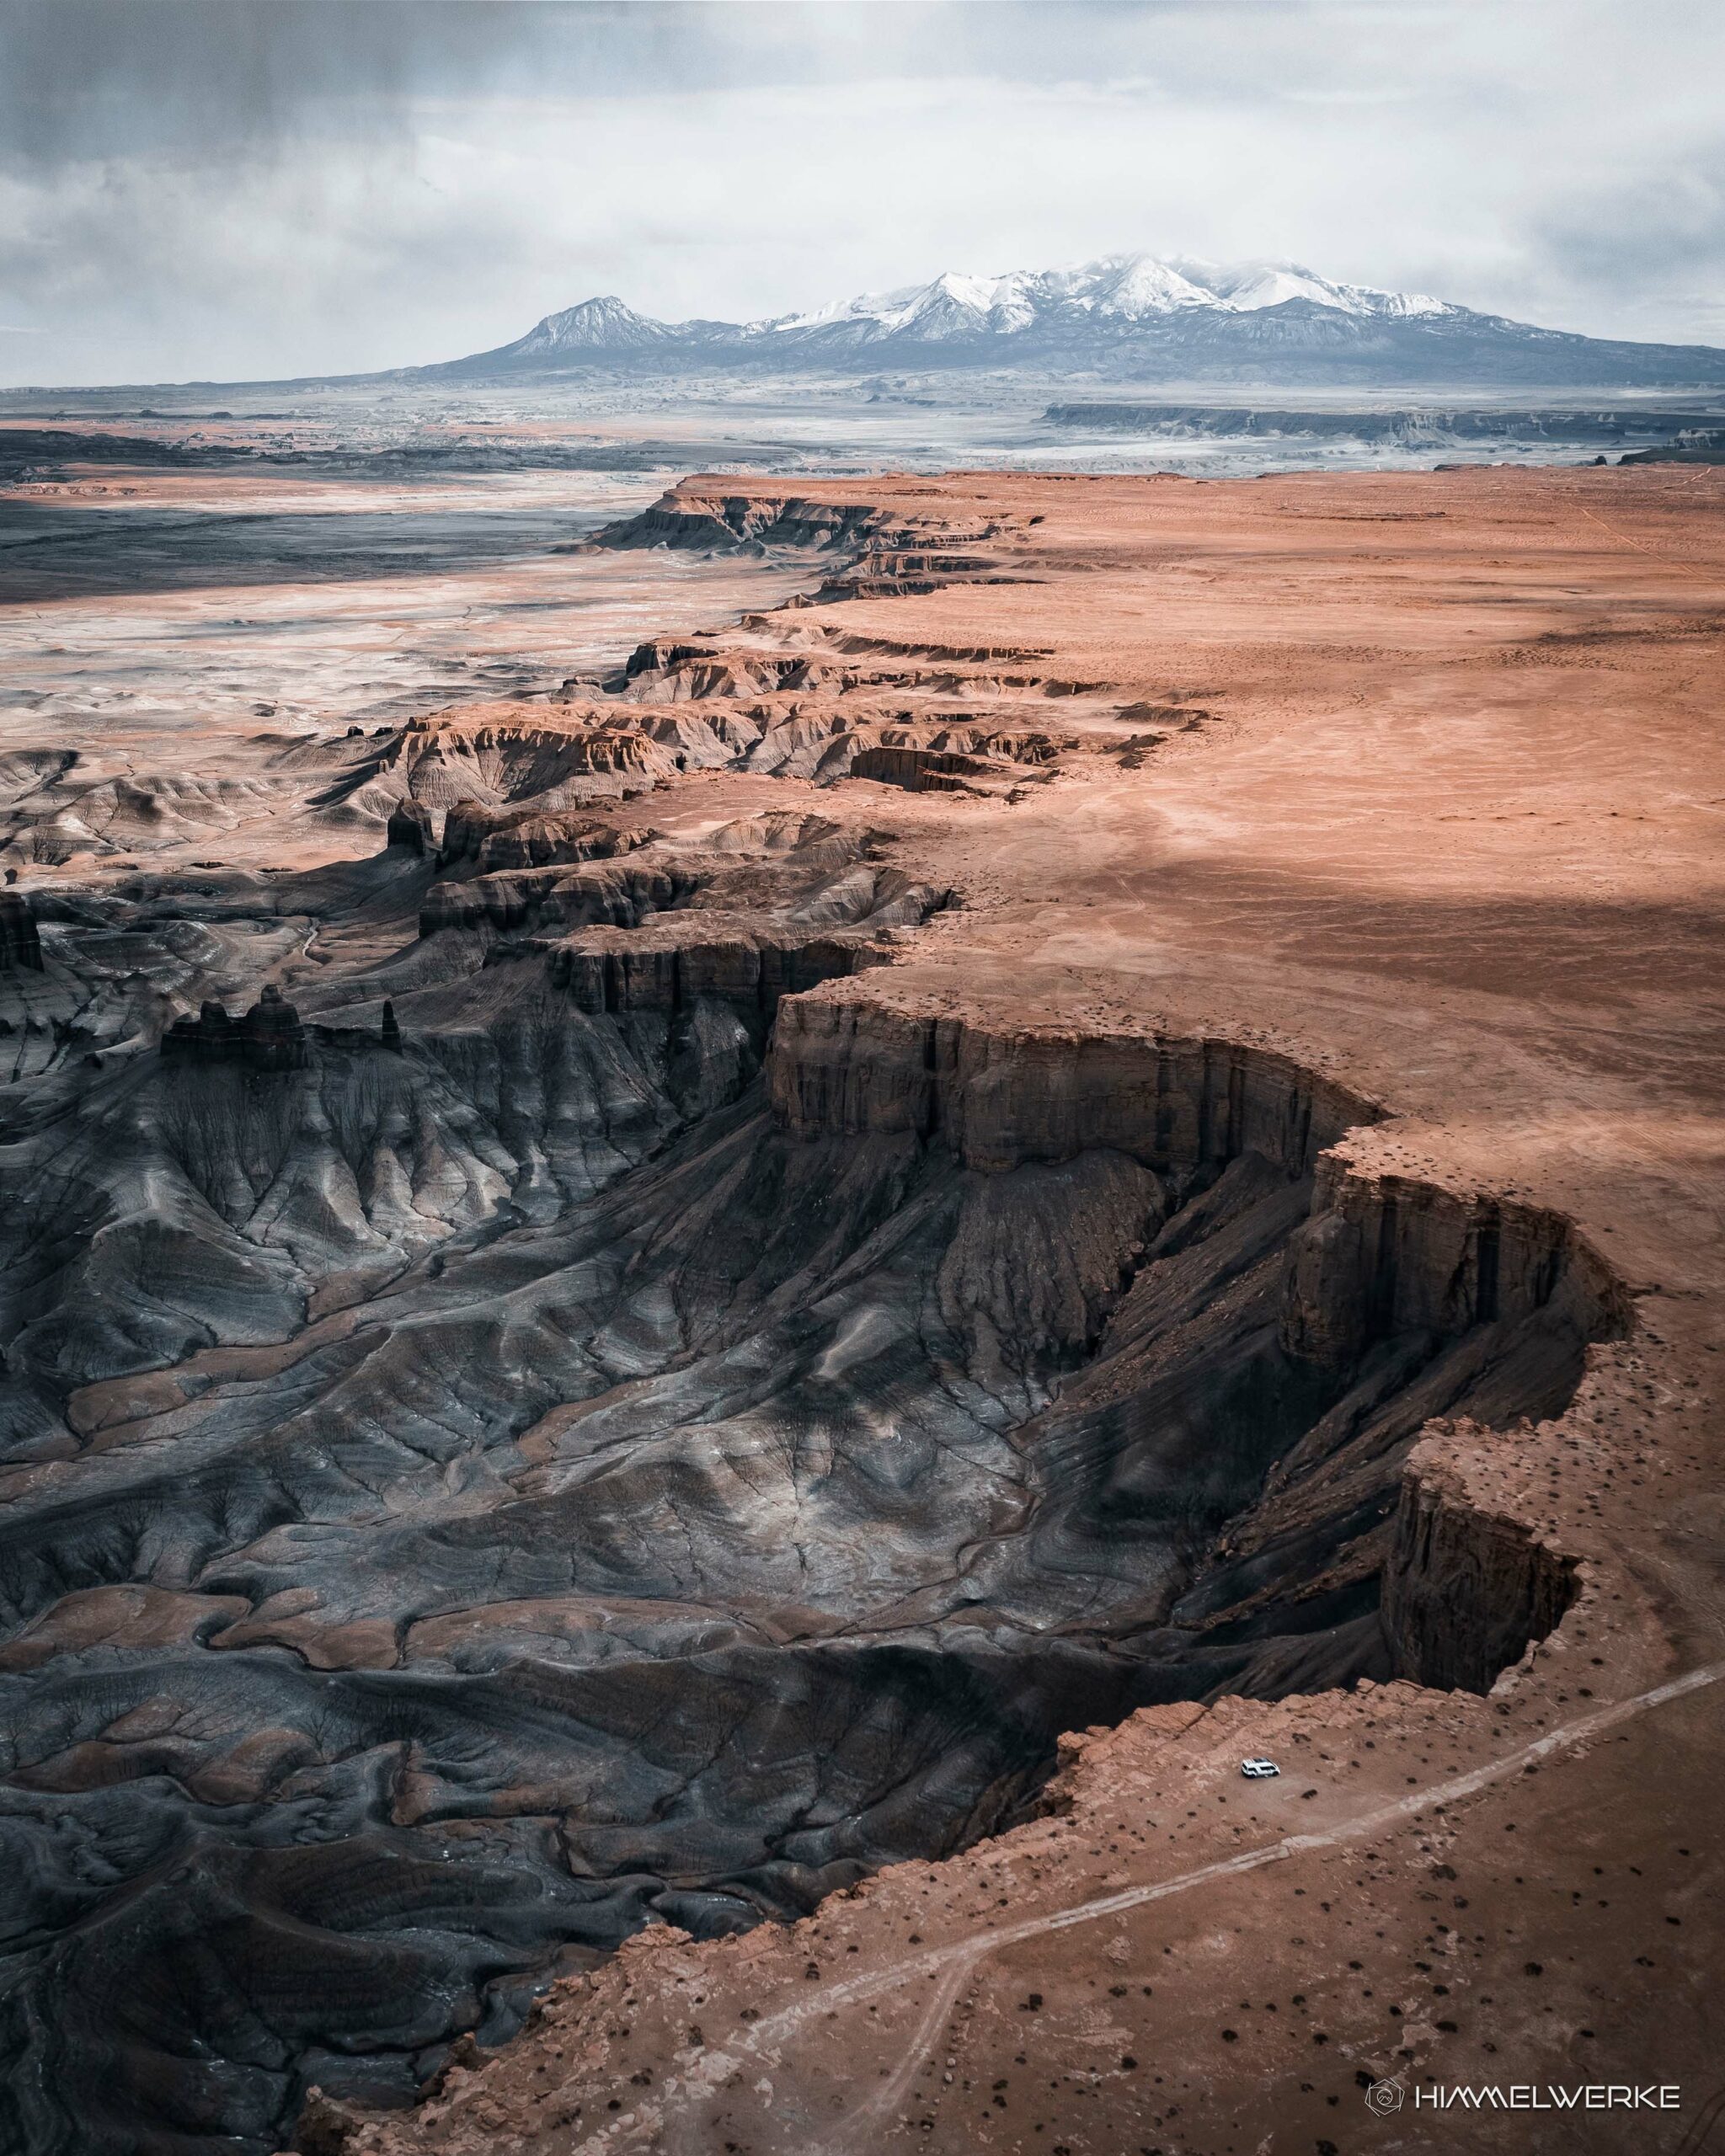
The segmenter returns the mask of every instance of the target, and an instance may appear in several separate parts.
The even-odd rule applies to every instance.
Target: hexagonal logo
[[[1403,2104],[1406,2092],[1403,2083],[1398,2079],[1384,2079],[1375,2081],[1365,2093],[1365,2100],[1369,2109],[1380,2116],[1387,2117],[1399,2111]]]

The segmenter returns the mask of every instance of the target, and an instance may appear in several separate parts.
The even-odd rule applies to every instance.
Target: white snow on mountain
[[[1100,314],[1127,320],[1174,312],[1187,307],[1215,304],[1211,291],[1174,264],[1140,253],[1107,258],[1075,270],[1054,274],[1054,277]]]
[[[1263,261],[1230,265],[1183,261],[1178,267],[1205,290],[1204,303],[1241,312],[1254,311],[1300,298],[1354,316],[1378,316],[1401,319],[1461,312],[1429,295],[1401,292],[1331,280],[1294,263]]]
[[[639,314],[614,296],[598,296],[544,318],[506,350],[521,359],[601,350],[636,350],[676,339],[738,344],[793,343],[838,333],[847,344],[866,345],[900,338],[933,344],[1082,328],[1087,323],[1118,332],[1126,325],[1199,311],[1242,315],[1299,301],[1350,316],[1401,319],[1462,312],[1434,298],[1331,280],[1299,264],[1269,260],[1225,265],[1129,252],[1062,269],[985,275],[948,270],[927,283],[833,302],[820,307],[737,325],[713,323],[668,324]]]
[[[461,376],[526,367],[553,373],[598,366],[689,372],[713,366],[823,370],[889,366],[1023,368],[1128,378],[1434,386],[1441,383],[1712,384],[1725,362],[1708,350],[1613,344],[1484,314],[1429,296],[1330,279],[1299,263],[1269,259],[1222,263],[1122,251],[1068,267],[985,275],[948,270],[929,280],[750,322],[653,320],[608,295],[547,316],[514,343],[443,365]]]
[[[1091,314],[1119,322],[1146,319],[1199,307],[1232,312],[1254,312],[1298,299],[1354,316],[1407,318],[1458,312],[1435,298],[1330,280],[1296,264],[1268,261],[1225,265],[1132,253],[1112,255],[1067,269],[987,276],[948,271],[928,283],[830,303],[821,307],[748,324],[745,333],[788,336],[845,324],[880,338],[908,335],[934,339],[982,334],[1007,334],[1060,318]]]
[[[642,346],[663,340],[672,334],[666,325],[638,313],[614,296],[596,297],[544,318],[512,348],[524,356],[537,353],[553,353],[594,347],[611,348]]]

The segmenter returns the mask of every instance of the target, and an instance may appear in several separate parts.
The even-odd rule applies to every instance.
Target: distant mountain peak
[[[688,372],[738,367],[827,371],[883,366],[1033,368],[1047,376],[1080,373],[1130,381],[1222,380],[1366,387],[1570,383],[1703,386],[1725,382],[1725,355],[1707,348],[1642,345],[1589,339],[1479,313],[1433,296],[1333,280],[1298,262],[1270,258],[1224,264],[1132,250],[1056,269],[984,274],[948,269],[925,282],[829,302],[814,309],[745,323],[654,320],[607,294],[545,317],[515,343],[432,371],[457,376],[605,366]]]
[[[1113,254],[1062,269],[985,275],[948,270],[925,284],[828,304],[818,309],[748,325],[747,329],[783,336],[851,323],[878,335],[943,340],[966,330],[1010,336],[1064,317],[1089,314],[1118,322],[1148,320],[1194,308],[1247,313],[1299,299],[1356,318],[1406,319],[1463,312],[1433,297],[1332,280],[1296,263],[1268,260],[1221,265],[1187,259],[1166,259],[1141,252]]]
[[[663,341],[674,334],[667,326],[637,312],[615,295],[592,297],[574,307],[545,317],[528,334],[507,350],[526,356],[595,348],[634,349]]]

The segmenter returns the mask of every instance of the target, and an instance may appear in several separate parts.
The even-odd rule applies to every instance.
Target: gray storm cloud
[[[8,0],[0,15],[0,376],[13,382],[255,377],[419,362],[492,344],[597,290],[660,315],[751,316],[957,268],[1036,266],[1124,247],[1214,256],[1288,255],[1344,278],[1434,291],[1471,305],[1597,334],[1725,342],[1725,128],[1713,85],[1725,75],[1721,11],[1686,0],[1249,5],[563,6],[552,0]]]

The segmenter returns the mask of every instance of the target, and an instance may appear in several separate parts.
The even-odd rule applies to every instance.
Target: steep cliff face
[[[697,480],[685,483],[638,514],[597,534],[595,544],[618,547],[665,546],[713,550],[750,546],[839,549],[855,548],[891,529],[895,520],[886,510],[854,504],[825,504],[810,497],[769,498],[734,494]]]
[[[1461,1412],[1482,1428],[1562,1409],[1580,1375],[1584,1343],[1622,1331],[1627,1304],[1610,1270],[1558,1214],[1370,1168],[1349,1138],[1382,1111],[1277,1052],[1250,1044],[1013,1027],[922,1012],[833,987],[783,1004],[767,1071],[777,1121],[805,1143],[907,1134],[987,1179],[1013,1180],[1030,1166],[1125,1155],[1162,1177],[1166,1212],[1128,1254],[1083,1368],[1065,1380],[1025,1433],[1044,1481],[1027,1544],[1111,1571],[1139,1631],[1135,1651],[1167,1669],[1170,1697],[1230,1690],[1266,1694],[1391,1673],[1480,1689],[1562,1614],[1567,1574],[1563,1560],[1447,1487],[1442,1505],[1406,1475],[1410,1452],[1429,1417]],[[983,1567],[995,1597],[1007,1595],[1004,1566]],[[1026,1330],[1023,1309],[996,1331]]]
[[[1578,1314],[1593,1337],[1619,1329],[1628,1315],[1622,1291],[1602,1262],[1558,1215],[1477,1193],[1460,1194],[1402,1177],[1359,1171],[1339,1155],[1319,1164],[1311,1224],[1301,1230],[1290,1252],[1283,1342],[1290,1353],[1317,1363],[1346,1364],[1374,1337],[1410,1326],[1455,1334],[1475,1324],[1514,1321],[1548,1305],[1561,1288],[1578,1299]]]
[[[536,867],[488,871],[462,880],[441,880],[430,886],[419,909],[419,933],[426,938],[447,929],[513,931],[526,926],[559,925],[565,928],[603,924],[622,928],[635,928],[657,913],[686,901],[699,888],[695,876],[665,864],[639,865],[601,862],[574,869]]]
[[[303,1069],[308,1059],[304,1033],[296,1010],[270,985],[266,985],[259,1001],[238,1019],[232,1018],[219,1002],[205,1001],[197,1019],[185,1018],[176,1022],[162,1038],[161,1053],[168,1061],[208,1065],[224,1063],[237,1065],[258,1073],[280,1073]]]
[[[1417,1447],[1404,1476],[1391,1551],[1386,1566],[1382,1617],[1386,1639],[1397,1675],[1439,1689],[1487,1692],[1502,1671],[1560,1624],[1577,1593],[1578,1561],[1519,1519],[1469,1489],[1467,1477],[1445,1460],[1443,1445]],[[1489,1443],[1489,1433],[1476,1431],[1474,1443]]]
[[[396,802],[389,812],[386,826],[386,846],[390,848],[402,848],[411,853],[422,856],[435,853],[438,843],[432,810],[427,803],[406,797]]]
[[[24,969],[39,972],[43,969],[42,953],[35,919],[29,899],[22,894],[8,890],[0,892],[0,969]]]
[[[729,937],[702,936],[693,924],[677,941],[644,946],[639,937],[570,937],[550,950],[548,976],[583,1012],[685,1011],[704,997],[767,1015],[777,1011],[782,999],[889,962],[868,931],[793,938],[740,930]]]
[[[462,804],[450,810],[444,825],[440,857],[441,867],[471,860],[483,872],[606,859],[626,854],[649,842],[657,835],[649,830],[623,827],[579,814]]]
[[[1256,1151],[1292,1175],[1311,1172],[1320,1152],[1353,1125],[1377,1120],[1376,1105],[1273,1052],[1246,1044],[1013,1028],[896,1009],[887,1004],[812,995],[784,1009],[769,1076],[775,1114],[794,1134],[936,1133],[970,1167],[996,1172],[1032,1160],[1056,1161],[1106,1146],[1157,1166],[1188,1168]]]
[[[977,782],[1008,775],[985,759],[956,751],[900,745],[878,745],[858,749],[850,766],[852,776],[896,786],[915,792],[962,792],[979,790]]]

